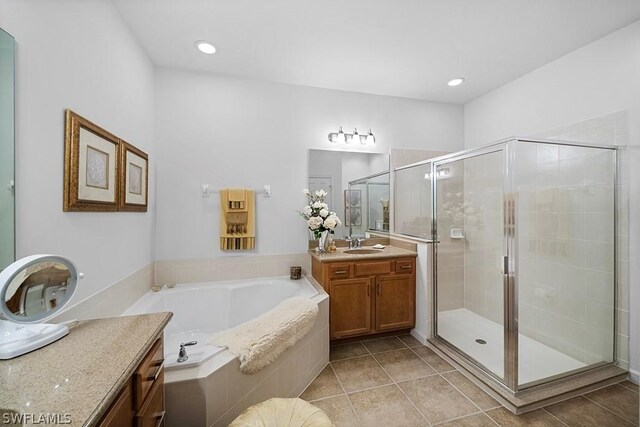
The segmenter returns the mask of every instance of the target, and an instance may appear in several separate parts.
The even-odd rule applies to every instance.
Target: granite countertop
[[[330,253],[318,253],[313,249],[308,251],[312,257],[321,262],[350,261],[378,259],[404,257],[417,257],[417,252],[393,246],[387,246],[378,252],[370,254],[348,254],[343,252],[350,249],[348,248],[338,248],[336,252]],[[360,249],[374,249],[370,246],[364,246]]]
[[[73,426],[92,426],[97,424],[113,401],[172,317],[172,312],[159,313],[81,321],[63,338],[45,347],[13,359],[0,361],[0,413],[9,410],[37,418],[42,415],[58,417],[58,423],[41,423],[46,425],[61,424]]]

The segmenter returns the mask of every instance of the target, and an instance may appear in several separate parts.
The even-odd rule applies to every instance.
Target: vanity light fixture
[[[464,84],[465,79],[461,77],[459,77],[457,78],[451,79],[447,84],[449,85],[447,86],[453,87],[461,85],[463,82]]]
[[[195,45],[198,50],[203,53],[208,54],[210,55],[215,53],[216,49],[214,45],[209,42],[203,40],[195,41]]]
[[[338,132],[333,132],[328,134],[328,139],[331,143],[348,144],[355,143],[358,141],[363,145],[375,145],[375,137],[370,128],[368,134],[359,134],[356,128],[352,134],[345,133],[340,125]]]

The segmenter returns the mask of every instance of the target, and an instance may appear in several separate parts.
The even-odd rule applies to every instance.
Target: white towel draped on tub
[[[275,360],[280,354],[293,345],[310,331],[318,314],[318,305],[306,297],[294,297],[286,300],[273,309],[251,320],[230,329],[219,332],[212,336],[209,343],[221,347],[225,347],[240,360],[240,370],[245,373],[255,373]]]

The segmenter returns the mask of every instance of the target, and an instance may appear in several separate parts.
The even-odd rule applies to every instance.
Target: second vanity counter
[[[387,245],[384,249],[376,250],[368,246],[364,246],[359,249],[374,250],[377,252],[362,254],[354,254],[344,253],[349,250],[349,248],[343,247],[338,248],[336,252],[330,253],[319,253],[314,250],[308,250],[312,257],[312,258],[322,263],[327,262],[335,262],[342,261],[347,262],[352,261],[393,258],[406,257],[417,257],[417,252],[409,250]]]
[[[59,422],[41,423],[46,425],[61,424],[76,426],[92,426],[97,424],[159,336],[171,318],[173,313],[159,313],[83,321],[73,328],[67,336],[43,348],[13,359],[0,361],[0,408],[4,411],[10,410],[31,417],[32,422],[40,416],[54,417]]]

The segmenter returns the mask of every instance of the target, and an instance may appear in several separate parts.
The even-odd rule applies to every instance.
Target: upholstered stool
[[[333,423],[322,410],[307,402],[298,398],[273,398],[254,405],[248,408],[235,419],[228,427],[332,427]]]

